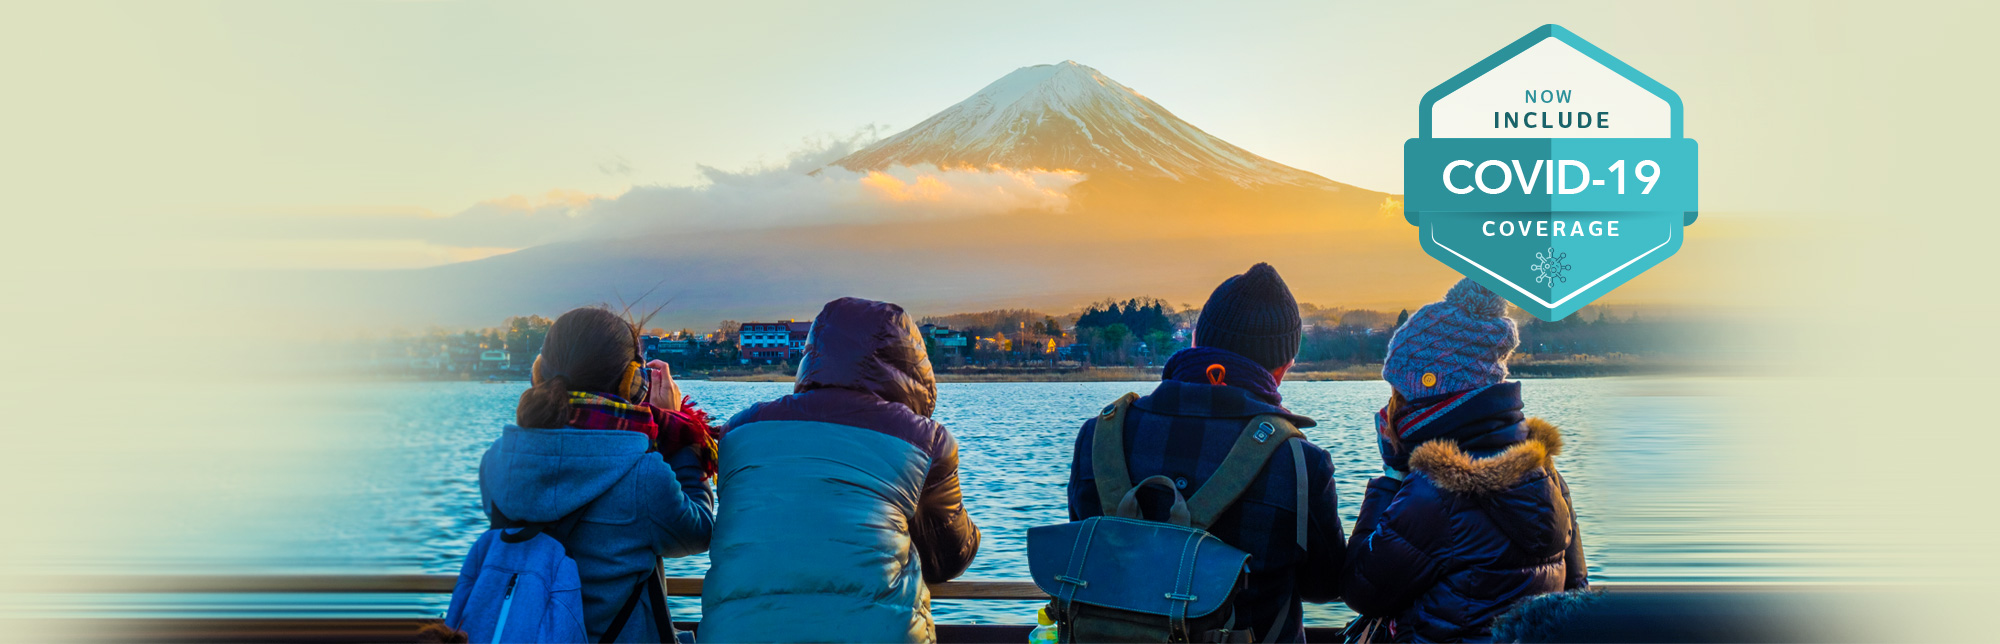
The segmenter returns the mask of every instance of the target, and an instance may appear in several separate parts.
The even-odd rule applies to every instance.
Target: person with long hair
[[[1552,460],[1561,452],[1562,438],[1554,424],[1524,415],[1519,381],[1507,381],[1506,360],[1518,343],[1517,327],[1505,314],[1505,300],[1469,279],[1454,285],[1443,301],[1424,306],[1396,330],[1390,341],[1382,375],[1393,391],[1375,420],[1385,475],[1369,481],[1348,549],[1341,585],[1346,603],[1362,616],[1350,626],[1350,641],[1463,641],[1489,638],[1492,621],[1519,601],[1536,595],[1585,588],[1588,584],[1582,545],[1567,487]]]
[[[593,642],[615,627],[622,641],[657,638],[661,630],[649,602],[628,600],[654,580],[662,557],[682,557],[707,551],[714,524],[715,504],[712,484],[717,441],[705,415],[682,396],[663,361],[645,362],[640,352],[638,325],[609,309],[592,307],[568,311],[552,324],[533,367],[533,385],[519,397],[515,423],[507,426],[481,460],[479,479],[483,507],[494,525],[545,524],[575,562],[583,587],[585,626]],[[613,623],[627,605],[633,610],[621,623]]]

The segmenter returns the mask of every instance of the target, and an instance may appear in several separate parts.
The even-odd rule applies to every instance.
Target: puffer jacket
[[[731,420],[721,442],[718,481],[721,498],[709,572],[704,584],[702,642],[914,642],[935,640],[926,584],[955,578],[970,565],[981,539],[962,504],[957,471],[957,445],[945,427],[929,419],[936,400],[935,383],[921,339],[909,316],[893,304],[846,298],[829,303],[813,322],[793,395],[752,406]]]
[[[1519,601],[1536,595],[1587,587],[1587,571],[1568,489],[1552,462],[1563,442],[1555,425],[1521,415],[1518,383],[1502,382],[1435,410],[1429,424],[1404,437],[1409,451],[1385,456],[1390,470],[1408,469],[1402,480],[1387,475],[1370,481],[1349,547],[1342,585],[1347,604],[1362,616],[1387,618],[1385,639],[1401,641],[1478,641],[1490,638],[1491,621]]]
[[[649,439],[639,432],[616,430],[523,428],[509,424],[483,457],[478,474],[482,503],[489,518],[529,522],[555,522],[581,509],[580,518],[568,534],[553,534],[575,562],[582,582],[586,628],[593,642],[601,638],[642,577],[653,574],[659,558],[698,554],[708,547],[714,519],[714,495],[703,468],[691,450],[682,449],[668,459],[649,451]],[[619,641],[652,641],[658,635],[648,602],[641,601],[620,631]]]

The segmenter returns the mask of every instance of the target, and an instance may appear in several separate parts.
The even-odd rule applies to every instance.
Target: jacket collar
[[[1435,439],[1449,439],[1465,451],[1483,455],[1505,449],[1523,441],[1527,436],[1519,383],[1511,380],[1468,392],[1456,392],[1415,399],[1409,402],[1405,418],[1418,414],[1425,415],[1420,422],[1407,424],[1400,419],[1402,452],[1394,451],[1382,440],[1384,464],[1395,470],[1408,471],[1411,450]]]
[[[1223,384],[1244,390],[1273,405],[1282,405],[1282,397],[1278,390],[1279,384],[1274,376],[1261,365],[1239,354],[1221,349],[1202,347],[1192,347],[1177,352],[1169,358],[1162,371],[1163,380],[1200,384]]]
[[[1150,394],[1134,402],[1135,407],[1157,414],[1214,418],[1247,418],[1265,414],[1280,415],[1301,429],[1317,424],[1312,419],[1293,413],[1282,407],[1276,379],[1259,365],[1245,357],[1224,350],[1198,347],[1177,352],[1163,368],[1163,382]],[[1223,385],[1209,384],[1208,372],[1211,365],[1222,365]]]

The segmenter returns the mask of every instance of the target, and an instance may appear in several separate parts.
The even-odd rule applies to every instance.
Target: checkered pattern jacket
[[[1301,601],[1326,602],[1339,598],[1339,575],[1345,555],[1344,532],[1337,512],[1332,462],[1326,450],[1307,443],[1304,451],[1309,490],[1307,548],[1302,552],[1297,543],[1296,463],[1290,449],[1279,449],[1268,462],[1262,476],[1209,529],[1211,534],[1250,554],[1248,587],[1238,595],[1235,606],[1237,625],[1252,627],[1261,641],[1303,642]],[[1159,474],[1173,479],[1184,496],[1190,496],[1215,472],[1251,418],[1266,414],[1283,415],[1301,429],[1315,424],[1244,388],[1169,380],[1132,404],[1125,417],[1125,447],[1130,475],[1136,480]],[[1070,518],[1074,521],[1104,514],[1105,500],[1099,499],[1091,463],[1096,418],[1083,424],[1076,443],[1068,492]],[[1164,490],[1145,488],[1139,498],[1148,519],[1164,520],[1172,498]],[[1280,611],[1287,613],[1275,639],[1266,640],[1266,629],[1280,619]]]

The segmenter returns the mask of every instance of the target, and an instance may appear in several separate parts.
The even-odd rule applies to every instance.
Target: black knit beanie
[[[1202,309],[1195,330],[1194,345],[1227,350],[1249,358],[1268,369],[1275,370],[1292,362],[1300,348],[1302,322],[1298,306],[1284,281],[1270,265],[1260,262],[1241,275],[1230,277],[1216,288]]]

